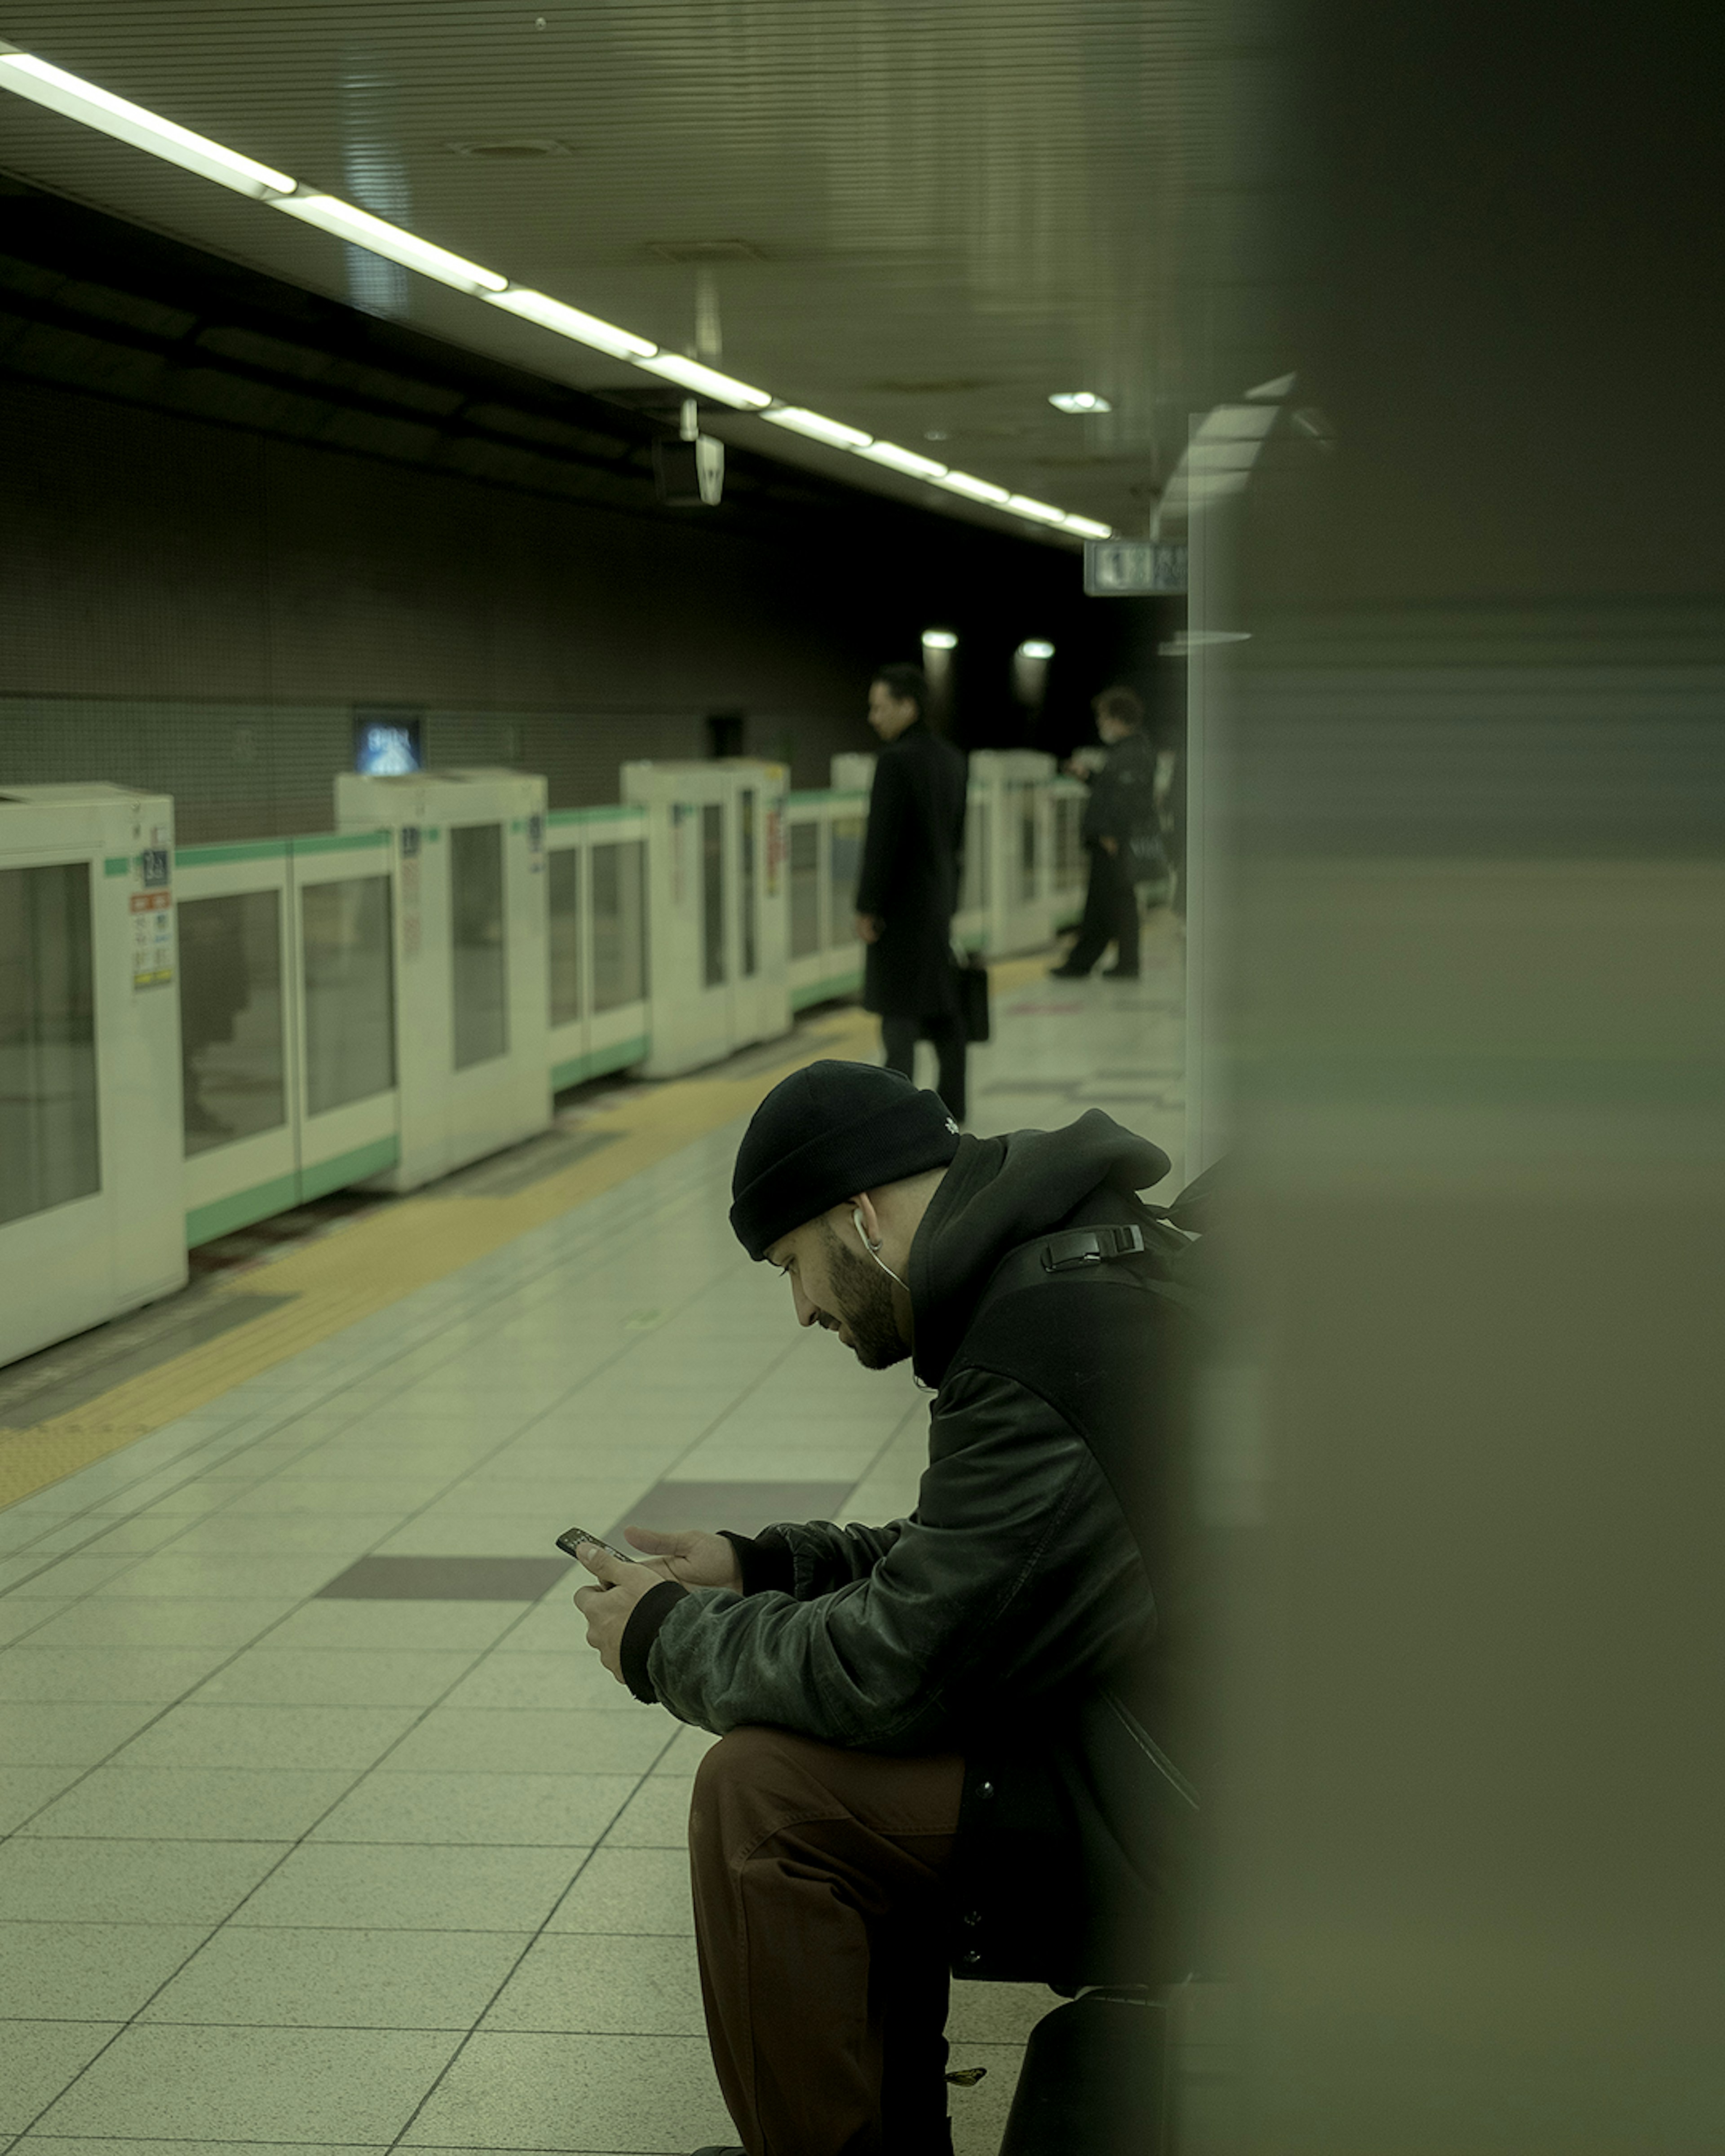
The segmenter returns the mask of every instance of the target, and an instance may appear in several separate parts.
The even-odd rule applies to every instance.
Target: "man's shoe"
[[[695,2156],[746,2156],[746,2152],[737,2144],[709,2144],[693,2153]]]
[[[1081,979],[1088,978],[1088,969],[1078,969],[1064,963],[1050,968],[1048,977],[1055,979]]]

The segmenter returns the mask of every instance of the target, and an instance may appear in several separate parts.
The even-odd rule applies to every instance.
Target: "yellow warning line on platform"
[[[300,1353],[612,1188],[757,1106],[775,1083],[818,1056],[870,1054],[879,1022],[862,1011],[845,1011],[821,1024],[818,1043],[787,1044],[786,1060],[742,1078],[698,1075],[655,1086],[592,1116],[583,1130],[615,1137],[599,1151],[509,1197],[410,1195],[336,1233],[310,1242],[267,1266],[220,1285],[213,1292],[244,1296],[266,1286],[273,1307],[69,1411],[28,1429],[0,1429],[0,1507],[9,1505],[193,1411]],[[995,989],[1007,993],[1033,979],[1048,962],[1040,957],[991,967]]]

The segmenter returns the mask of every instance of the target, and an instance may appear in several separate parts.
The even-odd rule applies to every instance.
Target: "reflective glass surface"
[[[860,816],[836,818],[830,827],[829,846],[830,936],[833,946],[850,945],[856,941],[855,927],[855,896],[860,866],[865,819]]]
[[[1017,897],[1019,902],[1030,902],[1036,896],[1039,844],[1036,789],[1029,783],[1015,783],[1011,790],[1016,798],[1012,806],[1017,819]]]
[[[550,1024],[555,1028],[575,1022],[581,1016],[579,937],[579,850],[571,847],[551,849],[547,854],[549,932],[549,972]]]
[[[183,901],[179,908],[179,963],[184,1150],[188,1157],[283,1126],[286,1117],[280,935],[280,893],[268,890]]]
[[[93,1194],[101,1187],[91,941],[90,865],[80,863],[0,870],[0,1222],[18,1219]]]
[[[723,808],[719,803],[703,806],[701,817],[701,921],[704,983],[708,988],[721,984],[726,978],[725,938],[725,868],[723,839]]]
[[[745,789],[738,793],[739,819],[740,906],[742,932],[742,973],[746,978],[756,974],[757,963],[757,795],[753,790]]]
[[[306,886],[301,893],[307,1114],[316,1115],[392,1089],[396,1081],[390,888],[387,876],[364,876]]]
[[[971,802],[967,814],[964,868],[960,904],[963,911],[988,907],[991,901],[989,865],[989,805],[986,800]]]
[[[503,834],[500,824],[452,827],[449,831],[450,857],[454,1033],[454,1067],[459,1070],[503,1055],[508,1049],[507,959],[505,937]]]
[[[638,839],[593,845],[591,850],[592,903],[593,921],[593,1013],[600,1014],[643,1000],[647,993],[645,920],[645,843]]]
[[[789,947],[792,958],[803,957],[820,948],[819,827],[815,820],[791,823],[789,829]]]

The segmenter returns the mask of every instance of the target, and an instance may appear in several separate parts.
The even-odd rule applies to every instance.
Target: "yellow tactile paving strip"
[[[222,1396],[236,1386],[626,1180],[753,1107],[783,1076],[814,1058],[807,1047],[789,1050],[783,1063],[742,1079],[696,1075],[656,1087],[592,1118],[583,1128],[616,1135],[614,1142],[509,1198],[412,1196],[272,1263],[266,1274],[269,1293],[292,1300],[124,1383],[75,1409],[24,1430],[0,1429],[0,1507],[14,1502]],[[871,1055],[878,1021],[858,1010],[822,1024],[819,1055]],[[1011,992],[1039,975],[1048,962],[1043,956],[991,967],[996,993]],[[216,1292],[256,1292],[259,1276],[245,1273]]]

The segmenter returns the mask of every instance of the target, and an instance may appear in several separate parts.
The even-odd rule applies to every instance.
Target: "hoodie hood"
[[[924,1383],[939,1386],[991,1276],[1010,1250],[1064,1226],[1129,1219],[1132,1196],[1158,1183],[1169,1172],[1170,1160],[1163,1150],[1094,1109],[1070,1126],[1055,1132],[1026,1131],[985,1140],[965,1136],[913,1239],[907,1274],[916,1333],[913,1368]]]

